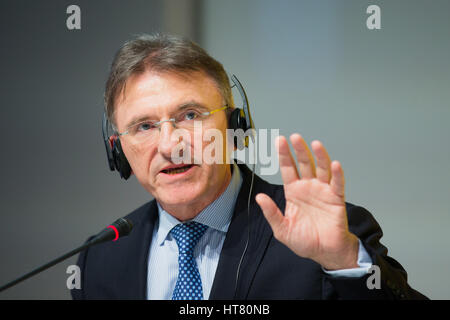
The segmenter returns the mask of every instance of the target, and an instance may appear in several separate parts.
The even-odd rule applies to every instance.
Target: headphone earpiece
[[[127,159],[122,149],[121,143],[119,138],[113,138],[113,145],[112,152],[115,164],[116,169],[120,174],[121,178],[125,179],[126,181],[131,175],[131,168]]]
[[[232,129],[235,131],[240,129],[242,129],[244,134],[248,128],[246,120],[244,111],[243,110],[239,108],[235,108],[232,112],[230,116],[229,125],[230,129]],[[234,135],[234,145],[238,150],[242,150],[245,149],[243,148],[248,146],[248,140],[249,139],[245,138],[241,141],[238,141],[237,137],[238,136]]]
[[[244,112],[243,110],[239,108],[235,108],[232,112],[230,118],[230,127],[235,130],[240,129],[244,130],[244,132],[247,128],[247,125]]]
[[[109,123],[105,112],[103,115],[102,128],[103,139],[106,151],[108,162],[109,167],[111,171],[117,170],[122,178],[126,180],[131,176],[132,171],[128,161],[122,149],[121,145],[120,140],[117,135],[108,136],[108,129]]]

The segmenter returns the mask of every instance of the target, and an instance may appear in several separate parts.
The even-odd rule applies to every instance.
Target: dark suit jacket
[[[321,266],[312,260],[299,257],[273,237],[272,231],[254,198],[257,193],[267,193],[277,204],[284,213],[285,200],[283,186],[270,184],[255,175],[249,219],[247,205],[251,176],[251,171],[244,165],[238,165],[243,175],[243,183],[235,205],[235,210],[223,245],[209,299],[405,299],[417,299],[426,298],[407,284],[407,274],[399,263],[387,255],[387,248],[378,242],[382,236],[382,230],[371,214],[363,208],[347,203],[349,229],[360,239],[375,265],[379,266],[381,271],[381,288],[369,290],[366,283],[370,274],[359,278],[332,278],[322,271]],[[154,225],[158,215],[157,203],[153,199],[127,216],[135,226],[129,235],[114,242],[109,242],[97,245],[81,253],[78,260],[78,265],[81,270],[81,289],[72,289],[73,299],[146,299],[147,270],[149,249]],[[249,221],[250,221],[250,241],[240,268],[238,283],[235,287],[237,269],[247,241]]]

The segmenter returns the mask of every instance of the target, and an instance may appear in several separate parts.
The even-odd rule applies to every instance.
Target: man
[[[161,35],[143,35],[125,44],[116,54],[106,86],[105,96],[106,112],[115,132],[111,139],[112,143],[119,144],[131,171],[146,190],[155,198],[127,216],[135,225],[130,235],[115,242],[100,244],[82,253],[79,258],[82,278],[81,290],[72,289],[74,299],[382,299],[415,299],[426,298],[407,284],[406,273],[399,263],[387,256],[387,249],[378,242],[383,233],[370,213],[364,209],[345,202],[343,169],[338,161],[331,161],[324,146],[318,141],[311,142],[312,153],[299,133],[290,137],[298,162],[301,179],[286,139],[280,136],[276,142],[284,186],[272,185],[254,175],[245,165],[226,162],[230,152],[230,140],[215,150],[218,161],[199,161],[195,155],[203,155],[213,142],[199,144],[192,122],[201,122],[202,133],[215,129],[225,138],[234,105],[228,78],[221,64],[192,42],[177,37]],[[174,160],[178,155],[191,161],[180,163]],[[184,129],[182,136],[174,134],[177,129]]]

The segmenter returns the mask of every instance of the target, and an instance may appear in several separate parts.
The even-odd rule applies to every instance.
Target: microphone
[[[121,237],[126,236],[132,231],[133,226],[130,220],[124,218],[120,218],[112,224],[107,227],[87,242],[91,245],[97,244],[111,240],[114,241]]]
[[[59,257],[12,281],[0,287],[0,292],[1,292],[31,277],[55,265],[60,262],[69,258],[83,250],[84,250],[94,245],[108,241],[115,241],[121,237],[126,236],[132,231],[133,225],[130,220],[124,218],[120,218],[108,226],[96,235],[79,247]]]

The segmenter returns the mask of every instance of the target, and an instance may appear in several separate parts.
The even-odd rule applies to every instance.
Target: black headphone
[[[103,139],[105,145],[108,162],[109,167],[111,171],[117,170],[119,173],[121,178],[127,180],[130,176],[132,171],[129,163],[122,149],[120,139],[117,135],[109,136],[108,133],[109,122],[105,111],[103,115],[102,127]],[[231,79],[234,84],[232,88],[236,86],[241,96],[243,103],[242,108],[235,108],[230,115],[229,124],[229,128],[235,130],[242,129],[245,134],[248,129],[254,129],[248,131],[248,136],[244,137],[243,141],[238,141],[235,135],[234,145],[240,150],[248,146],[248,139],[250,136],[253,140],[255,127],[250,112],[247,96],[240,82],[235,75],[231,75]]]

